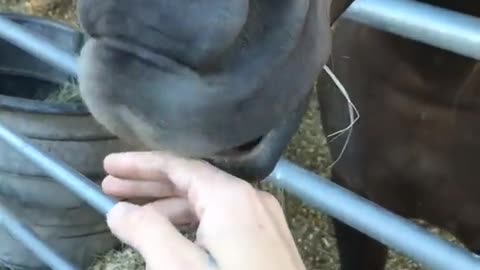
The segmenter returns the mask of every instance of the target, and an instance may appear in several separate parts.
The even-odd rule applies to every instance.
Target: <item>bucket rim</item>
[[[92,115],[84,104],[60,104],[52,102],[43,101],[17,97],[4,95],[0,94],[0,109],[4,110],[29,113],[52,115],[87,116]],[[8,18],[14,21],[30,22],[35,23],[49,27],[58,31],[66,31],[72,34],[82,34],[82,32],[62,22],[47,18],[35,15],[26,14],[11,12],[0,12],[0,16]],[[57,84],[62,83],[51,79],[36,73],[34,74],[24,70],[20,71],[17,73],[35,79],[41,79],[45,81]],[[4,70],[0,70],[1,73],[11,73]]]

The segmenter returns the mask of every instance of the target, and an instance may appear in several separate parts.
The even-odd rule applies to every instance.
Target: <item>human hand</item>
[[[107,215],[107,222],[112,231],[120,240],[136,249],[145,258],[147,269],[190,270],[205,270],[209,269],[232,270],[306,270],[304,266],[278,201],[270,194],[256,190],[246,182],[232,176],[204,162],[179,158],[167,153],[142,152],[115,154],[108,156],[105,160],[105,169],[109,174],[102,184],[104,192],[121,199],[151,201],[143,206],[120,201]],[[188,224],[198,224],[196,242],[186,239],[176,228]],[[209,254],[214,258],[216,265],[211,264]]]

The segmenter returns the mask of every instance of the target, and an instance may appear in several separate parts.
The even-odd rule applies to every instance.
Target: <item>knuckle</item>
[[[148,223],[152,216],[157,214],[155,210],[152,206],[147,204],[137,209],[131,216],[131,220],[135,222],[135,223],[142,224]]]
[[[241,195],[247,197],[252,197],[256,196],[257,191],[253,188],[253,186],[248,183],[244,181],[236,181],[235,184],[235,189],[239,195]]]
[[[104,191],[109,189],[112,183],[112,179],[113,180],[111,175],[107,175],[101,182],[101,187]]]
[[[273,200],[275,200],[275,198],[271,193],[264,191],[258,191],[258,195],[263,199],[270,202]]]
[[[153,204],[146,204],[141,208],[142,210],[140,211],[142,215],[144,215],[149,217],[153,216],[157,216],[159,214],[158,211]]]
[[[211,165],[207,161],[203,160],[192,160],[192,165],[193,165],[199,168],[204,167],[210,167]]]
[[[278,211],[278,209],[282,209],[280,203],[276,197],[270,193],[262,191],[261,191],[259,195],[264,202],[265,203],[269,205],[267,206],[275,207]]]
[[[211,164],[204,160],[191,160],[189,165],[188,163],[186,164],[190,167],[200,175],[208,176],[208,175],[212,176],[217,175],[219,174],[220,170],[213,166]]]
[[[130,223],[135,227],[139,228],[138,232],[139,238],[149,238],[149,235],[153,234],[158,232],[159,228],[168,222],[168,218],[164,216],[151,204],[148,204],[141,207],[130,216]]]
[[[255,201],[256,192],[251,186],[246,183],[239,181],[232,181],[234,182],[229,182],[222,185],[220,189],[215,192],[215,200],[226,202],[230,205],[243,205],[247,202],[251,202]]]

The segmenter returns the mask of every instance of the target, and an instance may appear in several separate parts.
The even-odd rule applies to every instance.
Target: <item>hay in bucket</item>
[[[44,100],[46,102],[61,104],[83,104],[78,84],[73,82],[68,82],[64,84],[58,89],[49,94]]]

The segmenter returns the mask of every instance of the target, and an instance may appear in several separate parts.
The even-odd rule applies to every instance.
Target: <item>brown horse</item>
[[[333,181],[404,217],[425,220],[454,234],[473,252],[480,253],[480,178],[480,167],[477,163],[477,156],[480,151],[480,99],[480,62],[471,59],[342,19],[335,27],[330,66],[348,91],[360,114],[360,119],[354,127],[345,152],[340,156],[348,133],[329,144],[334,159],[341,157],[333,168]],[[343,270],[384,270],[388,248],[338,221],[334,221]],[[334,88],[326,87],[319,90],[319,99],[324,129],[329,134],[347,126],[349,121],[344,98]],[[431,4],[480,17],[480,2],[468,0],[428,0]]]
[[[476,61],[346,21],[337,25],[333,47],[329,26],[353,0],[203,0],[193,1],[145,0],[135,4],[126,0],[78,0],[80,22],[91,38],[83,49],[80,61],[80,88],[85,102],[98,121],[121,138],[149,149],[166,149],[182,155],[206,158],[225,170],[243,178],[260,179],[268,175],[298,127],[315,80],[332,51],[332,68],[349,91],[361,115],[347,149],[333,170],[334,181],[405,217],[422,218],[453,232],[473,251],[480,251],[480,238],[474,234],[480,227],[480,218],[475,215],[480,206],[477,190],[475,155],[480,146],[476,141],[480,131],[477,121],[480,105],[474,98],[479,84],[479,67]],[[388,249],[345,225],[335,222],[343,269],[383,269]],[[324,127],[327,132],[334,132],[346,126],[346,105],[339,93],[325,89],[319,94]],[[476,15],[480,14],[480,4],[470,0],[430,0],[434,4]],[[329,144],[333,157],[338,156],[343,145],[343,137]]]

